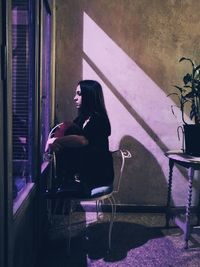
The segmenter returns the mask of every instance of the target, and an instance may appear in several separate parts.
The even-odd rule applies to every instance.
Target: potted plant
[[[186,153],[195,156],[200,156],[200,65],[195,65],[195,63],[189,58],[182,57],[178,62],[188,61],[191,66],[191,71],[185,74],[183,78],[183,86],[174,86],[177,90],[177,92],[168,95],[176,95],[179,99],[180,106],[179,107],[181,111],[182,118],[183,124],[183,129],[185,140],[185,149],[184,149]],[[191,121],[190,123],[186,122],[185,115],[185,106],[189,107],[189,117]],[[172,111],[174,114],[173,107],[172,107]]]

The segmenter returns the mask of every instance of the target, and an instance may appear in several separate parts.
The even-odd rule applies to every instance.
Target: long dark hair
[[[102,87],[97,81],[93,80],[83,80],[78,82],[78,85],[80,85],[82,98],[82,102],[80,110],[80,115],[84,116],[85,117],[89,116],[95,113],[99,114],[101,116],[105,117],[108,123],[109,128],[110,128],[110,124],[105,105]]]
[[[80,85],[82,98],[81,113],[88,114],[95,113],[93,112],[103,113],[107,113],[106,111],[103,94],[101,85],[96,81],[92,80],[81,80],[83,81],[79,81],[78,85]]]

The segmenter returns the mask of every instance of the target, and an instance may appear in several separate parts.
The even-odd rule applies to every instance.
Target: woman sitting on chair
[[[114,177],[112,157],[111,153],[109,151],[109,143],[108,138],[111,133],[111,128],[108,116],[106,111],[102,89],[101,85],[97,81],[91,80],[84,80],[79,82],[75,92],[74,100],[78,111],[78,115],[72,123],[64,123],[61,127],[61,131],[55,132],[54,137],[47,140],[46,150],[54,151],[56,154],[57,162],[58,176],[62,182],[62,188],[57,192],[60,194],[65,194],[70,188],[69,181],[73,180],[72,184],[76,189],[75,195],[79,195],[88,196],[93,188],[111,185],[113,182]]]

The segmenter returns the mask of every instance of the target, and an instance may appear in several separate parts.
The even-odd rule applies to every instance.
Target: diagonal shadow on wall
[[[160,138],[154,131],[145,121],[136,111],[128,102],[125,98],[116,88],[109,80],[101,71],[89,57],[83,52],[83,57],[90,66],[94,71],[102,80],[108,87],[115,96],[131,115],[141,126],[146,132],[155,142],[160,148],[163,152],[165,152],[170,149],[163,143],[163,142]],[[178,168],[179,170],[186,179],[187,177],[187,175],[184,169],[179,167]]]
[[[162,141],[159,137],[144,120],[135,110],[128,102],[119,92],[114,86],[100,70],[90,59],[83,51],[83,57],[87,62],[99,76],[109,88],[112,92],[118,99],[121,103],[127,110],[136,120],[143,128],[148,134],[158,145],[162,150],[164,152],[170,149],[162,142]]]

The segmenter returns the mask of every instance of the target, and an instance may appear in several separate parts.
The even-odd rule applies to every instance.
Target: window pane
[[[32,175],[31,174],[31,164],[32,160],[31,145],[32,124],[30,123],[32,116],[32,107],[33,105],[32,100],[31,77],[30,66],[32,66],[30,54],[31,40],[30,36],[31,32],[30,18],[29,1],[27,0],[13,0],[12,3],[12,75],[12,81],[13,95],[12,99],[13,117],[13,197],[16,198],[28,182],[31,182]]]

